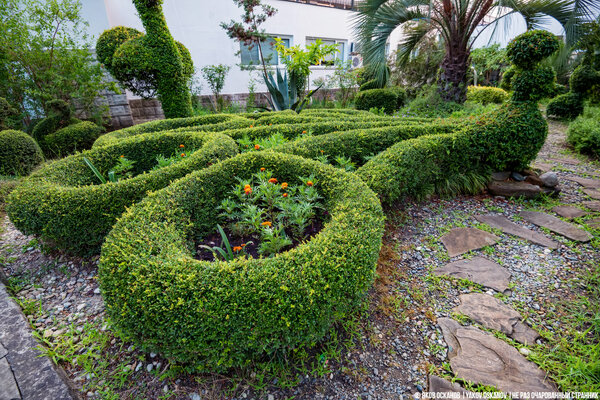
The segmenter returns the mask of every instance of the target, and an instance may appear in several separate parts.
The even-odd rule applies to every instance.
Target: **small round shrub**
[[[104,132],[104,128],[88,121],[84,121],[70,125],[46,136],[45,139],[45,146],[52,155],[58,157],[62,157],[80,151],[90,149],[98,137]]]
[[[407,97],[406,91],[404,88],[397,86],[394,86],[387,88],[397,94],[397,102],[396,106],[398,110],[399,109],[405,105]]]
[[[112,69],[113,61],[113,56],[118,48],[123,44],[131,39],[145,35],[137,29],[121,26],[116,26],[103,32],[99,37],[96,44],[96,53],[98,61],[107,67],[107,69]]]
[[[378,89],[381,87],[380,86],[375,78],[366,82],[359,87],[359,91],[364,91],[374,89]]]
[[[566,119],[570,120],[575,118],[584,111],[584,100],[581,94],[573,92],[569,92],[558,96],[551,100],[546,109],[546,115],[549,117],[553,117],[559,119]]]
[[[0,175],[17,175],[22,176],[30,174],[32,170],[44,160],[43,154],[39,146],[32,137],[23,132],[14,130],[5,130],[0,132]]]
[[[549,96],[554,91],[555,74],[554,69],[550,66],[539,65],[531,69],[524,70],[520,69],[517,70],[511,80],[512,90],[513,90],[512,99],[518,101],[536,101]]]
[[[171,359],[191,364],[201,370],[219,371],[247,365],[253,360],[280,356],[313,344],[323,338],[333,324],[342,319],[359,303],[372,283],[381,243],[384,215],[376,195],[356,176],[324,164],[299,157],[272,152],[256,152],[243,154],[189,175],[147,198],[127,211],[118,221],[103,245],[99,267],[99,279],[107,310],[117,328],[145,349],[158,352]],[[329,216],[320,232],[301,245],[270,258],[238,258],[228,262],[197,261],[194,257],[193,240],[216,231],[215,210],[238,180],[247,178],[264,167],[281,181],[297,184],[302,183],[299,177],[313,176]]]
[[[560,42],[556,35],[544,30],[531,30],[516,37],[507,45],[507,58],[520,69],[530,69],[539,63],[544,59],[559,50]]]
[[[8,198],[7,212],[12,222],[24,233],[39,235],[48,243],[74,254],[85,255],[98,253],[105,236],[125,209],[144,198],[148,192],[163,188],[175,180],[218,161],[237,154],[237,144],[230,137],[216,133],[149,133],[76,154],[47,165],[29,176]],[[121,155],[135,162],[132,178],[102,184],[85,162],[86,157],[104,177],[117,164]],[[151,169],[157,165],[156,155],[170,156],[176,151],[180,151],[180,144],[187,150],[199,149],[188,157],[174,164],[155,170]]]
[[[355,105],[357,109],[369,111],[371,108],[384,109],[385,113],[390,114],[394,112],[397,108],[398,98],[397,94],[393,91],[388,89],[370,89],[362,92],[358,92],[355,98]]]
[[[508,99],[508,94],[505,90],[498,88],[494,87],[476,86],[469,86],[467,90],[467,100],[485,105],[493,103],[494,104],[501,104]]]
[[[32,131],[32,136],[38,143],[42,150],[46,153],[48,153],[48,149],[45,144],[45,137],[69,125],[81,122],[80,120],[72,117],[72,111],[68,103],[62,100],[52,100],[47,104],[48,110],[48,116],[36,124]]]
[[[557,96],[568,93],[570,91],[569,90],[566,86],[555,82],[553,86],[553,89],[551,94],[550,95],[551,98],[557,97]]]
[[[571,145],[579,152],[589,154],[595,157],[600,157],[600,119],[590,118],[583,116],[579,116],[569,126],[567,133],[567,142]]]
[[[571,75],[569,82],[570,88],[572,92],[578,93],[584,95],[588,94],[594,85],[600,84],[600,72],[595,71],[590,65],[585,64],[581,64],[576,68]]]

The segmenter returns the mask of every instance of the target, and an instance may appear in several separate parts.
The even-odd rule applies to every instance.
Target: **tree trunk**
[[[446,54],[442,62],[440,73],[438,80],[438,90],[442,98],[446,101],[452,101],[458,103],[463,103],[466,101],[467,81],[467,72],[469,64],[469,60],[470,54],[465,45],[461,43],[450,43],[446,49]]]

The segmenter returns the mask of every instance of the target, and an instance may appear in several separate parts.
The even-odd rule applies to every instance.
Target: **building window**
[[[261,63],[258,45],[254,43],[248,46],[241,42],[240,41],[241,64],[244,65],[260,65]],[[265,64],[270,65],[279,65],[279,58],[275,46],[275,42],[274,38],[268,38],[268,39],[261,41],[261,47]],[[285,46],[289,48],[291,39],[290,37],[281,37],[282,40]]]
[[[343,40],[324,38],[310,37],[306,37],[306,45],[316,42],[316,40],[320,39],[324,45],[333,45],[331,44],[337,45],[339,51],[333,55],[328,55],[322,63],[324,65],[333,65],[335,60],[339,60],[344,61],[346,57],[345,51],[346,53],[347,40]]]

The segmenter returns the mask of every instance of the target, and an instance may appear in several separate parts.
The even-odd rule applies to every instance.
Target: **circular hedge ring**
[[[31,175],[8,197],[7,212],[9,217],[18,229],[27,234],[35,234],[58,247],[75,254],[93,254],[98,252],[104,238],[118,217],[129,206],[145,197],[147,192],[164,188],[172,181],[218,161],[238,154],[237,145],[230,137],[220,134],[196,133],[170,133],[158,134],[150,133],[73,155],[48,165]],[[102,184],[85,162],[84,156],[106,177],[108,171],[116,165],[121,155],[134,162],[133,178]],[[156,156],[160,154],[168,156],[179,150],[182,144],[186,150],[199,149],[187,158],[169,166],[148,172],[157,164]]]
[[[345,316],[358,302],[372,283],[382,239],[384,218],[381,205],[375,194],[356,176],[312,160],[274,152],[243,154],[189,175],[160,191],[151,194],[124,214],[107,237],[102,249],[99,270],[100,284],[108,312],[120,330],[146,349],[151,349],[180,362],[193,363],[197,368],[214,371],[245,365],[251,360],[301,347],[321,339],[332,324]],[[319,233],[303,244],[270,258],[238,258],[232,261],[198,261],[193,256],[194,240],[216,231],[215,209],[238,181],[236,177],[249,177],[261,168],[269,170],[279,179],[300,184],[299,176],[314,175],[330,218]]]

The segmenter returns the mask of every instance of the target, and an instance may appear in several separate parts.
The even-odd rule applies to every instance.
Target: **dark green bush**
[[[17,185],[19,181],[18,179],[4,177],[0,177],[0,212],[4,211],[5,207],[6,200],[8,196],[14,189]]]
[[[322,338],[333,324],[340,320],[359,303],[372,283],[383,234],[383,212],[375,194],[356,176],[317,162],[274,152],[260,152],[243,154],[187,176],[161,191],[154,193],[125,213],[108,236],[102,250],[99,271],[100,284],[109,315],[119,329],[145,349],[158,352],[176,361],[189,363],[202,370],[221,371],[232,367],[245,366],[253,360],[265,357],[277,357],[313,344]],[[216,230],[214,211],[239,178],[248,177],[265,167],[278,179],[294,184],[301,183],[298,177],[313,175],[330,217],[318,234],[296,248],[269,258],[238,258],[230,262],[207,262],[194,259],[192,241]]]
[[[567,142],[571,145],[579,152],[588,154],[596,157],[600,157],[600,118],[593,118],[585,116],[579,116],[569,126],[567,133]]]
[[[373,89],[359,92],[355,95],[355,105],[358,110],[370,110],[371,108],[384,109],[385,113],[390,114],[394,112],[397,108],[398,96],[394,91],[387,89]]]
[[[546,114],[548,117],[552,117],[560,119],[574,119],[584,111],[584,102],[583,97],[580,93],[569,92],[558,96],[551,100],[546,109]]]
[[[32,136],[38,143],[45,153],[48,149],[45,145],[45,140],[46,136],[51,134],[64,127],[81,122],[80,120],[73,118],[70,106],[65,102],[61,100],[54,100],[49,102],[47,106],[49,110],[48,112],[48,116],[36,124],[32,131]]]
[[[469,86],[467,89],[467,100],[485,105],[490,104],[501,104],[508,99],[508,93],[502,89],[494,87],[478,86]]]
[[[253,121],[244,118],[229,114],[218,114],[216,115],[208,115],[196,117],[151,121],[146,123],[137,125],[116,131],[103,135],[94,143],[94,147],[105,145],[120,140],[146,133],[168,131],[182,128],[192,130],[217,131],[221,131],[225,129],[233,129],[245,127],[252,125]]]
[[[50,164],[32,174],[9,196],[7,211],[12,222],[24,233],[39,235],[47,242],[74,254],[89,254],[98,252],[104,238],[124,209],[145,197],[148,191],[158,190],[168,185],[173,181],[217,161],[237,154],[237,144],[229,137],[221,134],[197,133],[168,133],[158,134],[150,133],[73,155]],[[135,173],[140,175],[114,183],[101,184],[84,161],[85,156],[105,176],[122,155],[135,162]],[[144,173],[156,165],[156,155],[161,154],[168,156],[179,150],[181,143],[189,150],[199,149],[188,158],[170,166]]]
[[[560,46],[560,42],[556,35],[544,30],[531,30],[520,35],[513,39],[507,46],[507,58],[520,69],[531,69],[543,60],[558,51]]]
[[[14,121],[19,114],[17,110],[11,106],[5,98],[0,97],[0,131],[3,130],[8,129],[14,125],[15,125],[15,121]]]
[[[22,131],[10,130],[0,131],[0,175],[17,175],[21,176],[28,175],[38,165],[45,160],[40,148],[34,139]]]
[[[517,101],[536,101],[548,96],[551,95],[554,89],[555,75],[554,69],[550,66],[539,65],[529,70],[518,69],[513,76],[511,82],[513,92],[512,94],[512,98]]]
[[[123,44],[131,39],[143,36],[144,34],[137,29],[121,26],[117,26],[103,32],[99,37],[96,43],[96,51],[97,59],[108,69],[112,69],[113,61],[113,56],[118,48]]]
[[[500,88],[508,92],[512,90],[512,79],[515,74],[517,70],[515,66],[511,65],[504,71],[500,84]]]
[[[98,137],[104,132],[104,128],[88,121],[85,121],[70,125],[46,136],[45,139],[45,145],[48,150],[53,156],[62,157],[80,151],[90,149]]]
[[[374,89],[378,89],[381,87],[380,86],[375,78],[364,83],[359,87],[359,91],[364,91]]]
[[[397,86],[390,86],[392,87],[387,88],[397,94],[397,101],[396,108],[399,109],[404,106],[406,102],[407,96],[405,89],[401,87]]]
[[[589,65],[585,64],[581,64],[574,70],[570,78],[569,83],[571,91],[577,93],[584,95],[587,95],[594,85],[600,84],[600,72],[596,71]]]

